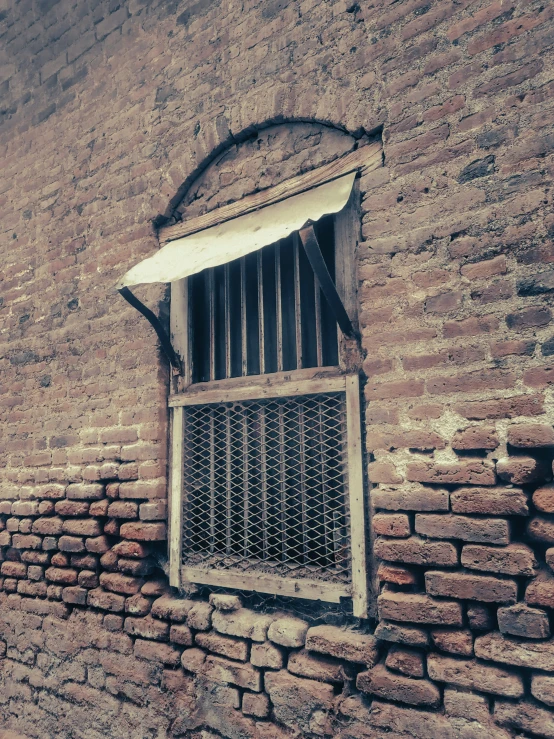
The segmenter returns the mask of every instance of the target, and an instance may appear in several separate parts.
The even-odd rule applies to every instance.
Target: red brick
[[[463,566],[470,569],[510,575],[535,576],[538,564],[531,547],[521,543],[514,543],[501,548],[474,544],[465,545],[462,550],[461,561]]]
[[[434,596],[486,602],[515,603],[517,599],[517,582],[513,580],[501,579],[497,577],[477,575],[471,573],[428,571],[425,575],[426,592]]]
[[[450,629],[436,629],[431,631],[432,642],[437,649],[443,651],[461,656],[469,657],[473,655],[473,637],[472,632],[468,630]]]
[[[495,485],[495,472],[487,462],[460,462],[451,464],[445,463],[436,463],[417,461],[408,464],[406,476],[408,480],[417,482],[439,484],[468,483],[482,485]]]
[[[494,316],[480,316],[445,323],[443,329],[443,334],[445,338],[453,338],[483,334],[487,333],[491,333],[497,330],[500,324],[499,319]]]
[[[420,678],[424,676],[425,672],[425,660],[422,652],[415,649],[393,645],[387,655],[385,663],[389,669],[410,677]]]
[[[415,531],[425,536],[441,539],[459,539],[463,541],[505,545],[509,543],[510,533],[509,521],[498,518],[481,518],[451,514],[416,514],[415,523]]]
[[[383,619],[395,621],[428,624],[462,626],[462,611],[461,604],[456,601],[437,600],[427,595],[404,593],[383,592],[378,596],[379,617]]]
[[[104,572],[100,574],[100,584],[105,590],[126,595],[132,595],[138,593],[144,581],[138,578],[125,576],[119,573],[112,573]]]
[[[500,443],[495,428],[493,427],[472,426],[462,431],[458,431],[451,441],[451,445],[453,449],[460,451],[477,450],[481,449],[486,450],[493,450],[497,448]]]
[[[508,398],[498,398],[493,400],[481,401],[472,401],[456,404],[453,411],[471,420],[480,420],[502,418],[512,418],[520,416],[532,416],[544,414],[544,397],[539,395],[521,395]]]
[[[513,3],[509,0],[497,0],[486,7],[464,18],[453,25],[448,31],[446,35],[450,41],[454,41],[466,33],[470,32],[482,25],[510,11],[513,7]]]
[[[467,513],[501,515],[517,515],[524,516],[529,514],[528,499],[528,494],[519,488],[494,488],[483,490],[483,488],[463,487],[454,491],[451,495],[451,508],[454,513]]]
[[[70,585],[76,585],[78,580],[78,574],[76,570],[63,568],[50,567],[46,570],[45,575],[46,580],[59,584]]]
[[[388,582],[397,585],[413,585],[417,584],[417,575],[406,567],[395,566],[381,562],[379,565],[377,572],[377,577],[380,582]]]
[[[552,367],[539,367],[528,370],[524,373],[523,382],[527,385],[531,387],[544,388],[554,383],[554,366]]]
[[[541,512],[550,514],[554,513],[554,484],[549,484],[536,489],[533,494],[533,502],[536,508]]]
[[[439,377],[428,379],[426,383],[427,391],[431,394],[442,394],[464,392],[468,393],[485,390],[494,389],[507,389],[513,387],[516,380],[515,375],[509,371],[497,369],[490,369],[488,370],[480,370],[457,375]]]
[[[362,691],[389,700],[399,701],[415,705],[437,706],[440,701],[440,693],[437,687],[430,681],[423,679],[413,679],[390,672],[384,665],[378,665],[369,671],[359,673],[356,682],[357,688]]]
[[[424,391],[424,385],[423,381],[417,380],[412,381],[404,381],[392,383],[373,384],[369,383],[364,391],[369,401],[375,400],[392,399],[406,397],[415,397],[423,395]]]
[[[524,686],[522,678],[517,673],[494,666],[480,663],[473,660],[463,660],[436,654],[430,654],[428,660],[429,676],[435,681],[443,682],[463,688],[502,695],[512,698],[520,698],[524,692]]]
[[[380,462],[373,462],[368,465],[368,476],[370,481],[374,483],[397,483],[402,482],[403,478],[397,473],[393,465],[391,464]]]
[[[500,459],[497,463],[496,467],[499,477],[507,482],[518,485],[544,481],[552,475],[547,465],[543,462],[527,456],[515,456]]]
[[[123,538],[141,541],[160,541],[166,539],[166,525],[163,523],[137,523],[133,522],[123,524],[120,529],[120,534]]]
[[[410,536],[410,523],[407,514],[387,514],[379,513],[373,516],[372,524],[375,534],[382,536],[387,536],[404,538]]]
[[[510,426],[508,430],[508,443],[512,446],[519,448],[550,447],[554,447],[554,430],[551,425],[541,424],[518,424],[520,425]]]
[[[458,565],[458,555],[455,546],[448,542],[438,542],[416,537],[411,537],[404,540],[378,538],[374,545],[374,555],[379,558],[391,562],[398,562],[417,565],[450,567]]]

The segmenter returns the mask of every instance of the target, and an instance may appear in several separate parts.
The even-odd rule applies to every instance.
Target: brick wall
[[[38,737],[248,739],[333,736],[349,739],[405,739],[554,736],[554,641],[550,636],[554,591],[553,395],[554,372],[552,179],[553,175],[554,12],[550,3],[499,0],[332,2],[88,2],[23,0],[0,5],[0,196],[3,243],[0,280],[0,726]],[[155,227],[179,211],[193,215],[347,152],[356,138],[382,130],[385,166],[361,179],[363,222],[358,254],[359,300],[363,330],[368,470],[372,484],[373,571],[380,584],[375,621],[331,624],[333,614],[279,613],[221,596],[176,597],[164,577],[168,369],[148,326],[112,288],[126,268],[157,248]],[[144,301],[167,316],[167,291],[157,285],[138,291]]]

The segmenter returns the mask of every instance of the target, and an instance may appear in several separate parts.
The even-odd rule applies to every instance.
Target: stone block
[[[507,439],[509,445],[518,448],[543,448],[554,447],[554,430],[551,424],[518,424],[509,427]]]
[[[168,639],[169,635],[169,624],[149,617],[140,618],[132,617],[126,617],[124,624],[124,628],[125,632],[132,636],[138,636],[146,639],[164,641]]]
[[[219,593],[212,593],[209,597],[209,602],[216,610],[223,611],[236,611],[243,607],[239,596]]]
[[[371,491],[371,501],[375,508],[394,511],[449,511],[449,494],[446,489],[438,488],[431,489],[420,484],[410,484],[396,488],[380,487]]]
[[[133,595],[139,592],[144,580],[127,576],[116,572],[102,572],[100,575],[100,584],[105,590],[126,595]]]
[[[246,693],[243,695],[242,706],[242,710],[245,715],[260,718],[265,718],[269,715],[270,705],[268,696],[262,693],[258,694],[250,693]]]
[[[532,457],[522,456],[515,456],[513,457],[506,457],[498,461],[496,467],[497,473],[500,479],[515,485],[530,484],[541,482],[551,478],[551,471],[545,463]]]
[[[489,705],[486,697],[481,695],[456,690],[447,687],[444,691],[444,699],[445,713],[450,716],[465,719],[469,717],[480,723],[488,723],[490,719]]]
[[[86,500],[90,501],[94,500],[98,500],[104,497],[104,486],[100,484],[90,484],[72,483],[67,486],[66,495],[69,500]]]
[[[88,593],[87,602],[91,607],[118,613],[124,611],[125,605],[125,598],[121,595],[105,591],[101,588],[91,589]]]
[[[554,712],[548,710],[538,704],[528,701],[511,702],[499,700],[495,702],[494,711],[494,718],[497,723],[515,729],[535,734],[546,739],[554,739]]]
[[[533,503],[539,512],[550,514],[554,513],[554,484],[550,484],[539,487],[533,492]]]

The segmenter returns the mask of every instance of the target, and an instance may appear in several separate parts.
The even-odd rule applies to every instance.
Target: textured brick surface
[[[537,0],[411,0],[403,3],[281,2],[251,3],[39,0],[0,8],[0,118],[2,249],[0,286],[0,724],[30,736],[75,736],[287,739],[291,735],[408,739],[534,736],[554,737],[553,663],[550,630],[554,605],[554,497],[552,493],[554,350],[552,296],[554,289],[552,7]],[[368,545],[372,619],[352,620],[343,606],[252,601],[244,609],[236,595],[177,594],[166,579],[168,368],[153,330],[113,289],[122,272],[158,249],[157,225],[189,219],[333,160],[367,141],[366,133],[383,141],[384,167],[358,177],[360,216],[357,247],[358,313],[363,361],[366,458],[373,531]],[[140,298],[166,321],[170,295],[166,286],[140,286]]]

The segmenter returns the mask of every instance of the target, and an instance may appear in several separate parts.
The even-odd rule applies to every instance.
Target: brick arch
[[[268,118],[259,124],[252,124],[245,127],[238,133],[232,133],[228,125],[228,120],[221,117],[207,124],[207,129],[203,130],[201,122],[196,124],[197,135],[204,134],[203,144],[211,143],[210,150],[186,177],[170,199],[166,210],[155,219],[154,223],[158,227],[181,219],[183,206],[188,196],[198,182],[231,153],[258,139],[269,130],[281,131],[302,127],[306,130],[310,128],[315,132],[328,133],[327,139],[341,137],[350,145],[344,147],[344,152],[340,152],[338,147],[335,153],[329,152],[327,156],[320,156],[317,162],[310,166],[301,167],[294,174],[301,170],[306,171],[335,158],[348,150],[356,147],[362,139],[371,137],[373,132],[369,133],[362,127],[350,131],[346,126],[320,119],[301,117],[284,118],[280,117]],[[276,184],[287,177],[277,175],[273,179],[269,176],[252,191]],[[238,198],[231,195],[227,197],[227,202]],[[249,194],[244,191],[242,195]],[[218,203],[215,207],[223,203]]]

